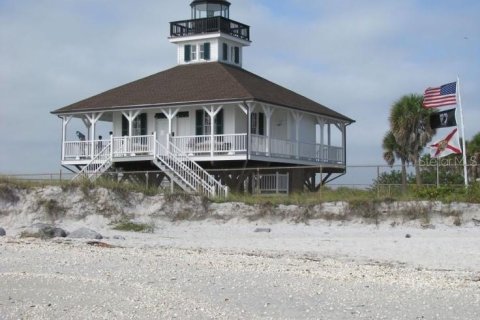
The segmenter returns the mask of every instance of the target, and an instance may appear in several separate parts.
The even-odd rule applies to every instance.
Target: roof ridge
[[[221,62],[217,62],[228,75],[235,83],[241,87],[246,94],[250,96],[250,98],[254,99],[254,95],[239,81],[238,80],[228,69],[229,68],[236,68],[240,70],[240,71],[244,71],[248,72],[248,71],[240,67],[234,66]]]

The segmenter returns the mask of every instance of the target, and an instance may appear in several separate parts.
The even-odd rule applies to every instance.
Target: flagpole
[[[461,100],[460,87],[460,80],[458,76],[457,77],[457,90],[458,103],[460,114],[461,129],[462,137],[463,156],[464,172],[464,176],[465,186],[468,187],[468,178],[467,173],[468,175],[467,166],[467,158],[466,143],[464,125],[463,112]]]

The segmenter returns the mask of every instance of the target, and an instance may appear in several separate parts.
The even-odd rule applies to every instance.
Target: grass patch
[[[16,203],[19,201],[19,197],[17,196],[16,191],[14,187],[8,184],[2,183],[0,183],[0,199],[10,203]]]
[[[202,200],[207,208],[209,202],[240,202],[251,205],[259,204],[286,205],[314,205],[325,202],[334,202],[343,201],[347,202],[358,201],[372,201],[381,202],[425,200],[434,201],[441,201],[447,203],[455,202],[480,203],[480,183],[476,182],[467,188],[458,185],[452,186],[442,186],[438,188],[434,186],[418,186],[409,185],[407,193],[402,193],[399,188],[391,188],[388,192],[384,192],[385,187],[370,189],[359,189],[344,187],[335,188],[323,187],[317,192],[312,193],[307,192],[284,195],[255,195],[239,193],[230,193],[226,199],[220,198],[208,199]],[[66,192],[80,188],[87,197],[93,189],[102,187],[113,191],[123,198],[127,198],[131,192],[141,193],[148,196],[152,196],[163,193],[167,202],[191,200],[194,195],[182,193],[175,193],[165,192],[154,186],[147,188],[143,185],[127,182],[119,182],[115,180],[106,178],[100,178],[94,182],[88,180],[76,181],[29,181],[0,176],[0,198],[9,201],[15,200],[11,195],[10,188],[22,190],[48,186],[60,186]]]
[[[149,233],[153,233],[155,228],[153,224],[138,223],[130,221],[124,221],[119,223],[112,228],[115,230],[121,231],[136,232]]]

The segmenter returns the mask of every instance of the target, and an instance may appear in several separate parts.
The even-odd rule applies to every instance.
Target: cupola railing
[[[220,32],[245,40],[250,41],[250,27],[244,24],[219,16],[213,17],[170,22],[170,37],[175,38],[175,37],[192,36],[207,33]]]

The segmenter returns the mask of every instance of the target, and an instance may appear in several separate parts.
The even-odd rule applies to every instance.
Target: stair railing
[[[186,183],[195,190],[213,197],[214,196],[226,197],[228,194],[228,187],[224,186],[195,162],[187,155],[177,147],[168,139],[167,142],[167,147],[164,146],[157,141],[156,144],[157,158],[161,161],[181,178]]]
[[[86,178],[91,180],[95,180],[99,175],[109,168],[112,162],[111,151],[112,144],[110,143],[106,146],[97,154],[94,157],[88,164],[83,167],[81,171],[77,173],[77,175],[72,180],[76,180],[80,178]]]

